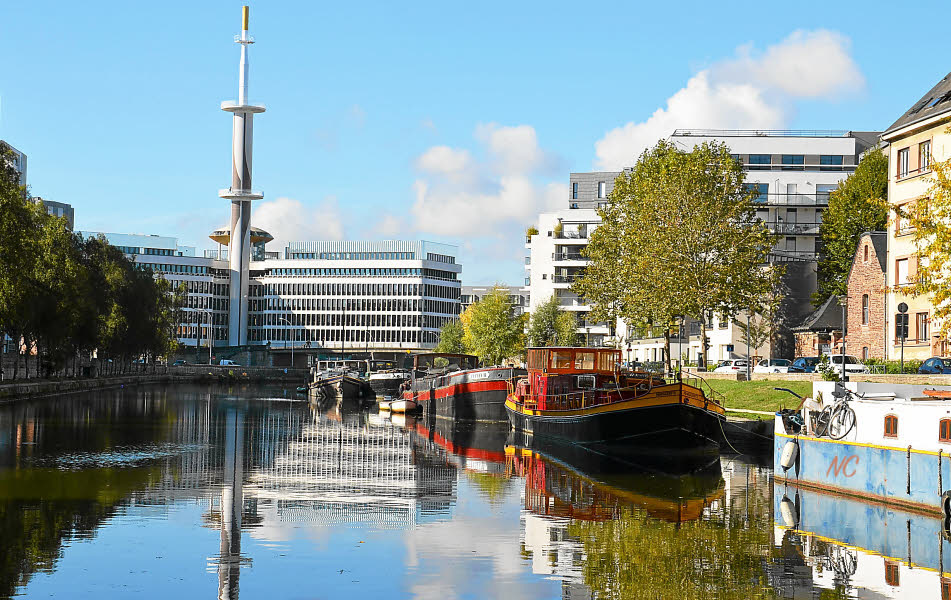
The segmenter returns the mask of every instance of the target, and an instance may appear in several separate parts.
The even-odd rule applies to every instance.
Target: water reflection
[[[337,405],[313,406],[275,389],[181,387],[118,390],[0,407],[0,596],[165,596],[226,598],[301,595],[301,590],[318,589],[326,596],[592,598],[948,598],[951,594],[944,563],[951,550],[941,520],[772,484],[768,466],[730,457],[608,457],[512,434],[507,427],[377,415]]]

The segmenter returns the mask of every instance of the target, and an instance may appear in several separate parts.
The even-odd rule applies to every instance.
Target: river
[[[0,597],[55,598],[525,598],[885,598],[945,599],[951,596],[943,555],[951,550],[939,520],[772,484],[771,457],[712,456],[684,463],[626,457],[623,461],[522,438],[503,426],[467,426],[382,415],[353,408],[313,405],[292,391],[255,386],[158,386],[117,389],[0,406]]]

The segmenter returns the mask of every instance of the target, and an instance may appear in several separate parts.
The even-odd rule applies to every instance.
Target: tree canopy
[[[32,200],[6,155],[10,149],[0,146],[0,335],[5,334],[36,356],[38,373],[41,357],[47,374],[60,369],[95,350],[100,358],[115,358],[117,364],[142,355],[165,356],[175,343],[176,312],[181,300],[181,293],[171,289],[164,279],[154,280],[150,270],[138,269],[120,250],[108,244],[104,238],[85,240],[70,231],[64,218],[49,215],[41,203]],[[13,376],[17,375],[20,364],[18,351]]]
[[[525,345],[524,326],[525,321],[522,315],[514,315],[507,288],[497,284],[492,290],[467,309],[460,318],[464,331],[463,342],[469,352],[476,355],[484,362],[490,364],[499,364],[505,359],[523,354]]]
[[[553,294],[551,298],[537,307],[530,317],[527,334],[527,342],[529,346],[537,347],[548,346],[573,346],[577,344],[577,334],[578,322],[575,313],[560,310],[559,302],[557,296]]]
[[[464,343],[464,337],[465,333],[462,322],[457,320],[447,322],[441,327],[439,341],[433,352],[442,353],[460,354],[469,352]]]
[[[752,202],[753,192],[744,186],[744,173],[725,144],[704,143],[688,153],[663,140],[642,154],[631,172],[619,175],[607,206],[598,210],[603,222],[593,233],[585,251],[591,260],[587,270],[573,289],[593,306],[593,318],[604,320],[622,318],[628,322],[670,326],[676,316],[687,316],[706,324],[713,313],[734,314],[739,310],[756,305],[775,288],[780,270],[765,265],[775,238],[757,218]],[[706,348],[706,330],[701,326],[702,345]]]
[[[818,270],[818,289],[813,296],[813,304],[818,307],[831,295],[844,295],[847,290],[847,280],[860,235],[868,231],[882,231],[886,227],[888,212],[886,203],[888,179],[888,158],[881,150],[873,150],[864,155],[854,172],[830,194],[828,206],[819,229],[823,247],[819,257]]]

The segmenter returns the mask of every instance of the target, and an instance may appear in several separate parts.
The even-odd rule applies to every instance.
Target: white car
[[[785,359],[763,359],[753,367],[753,373],[787,373],[792,361]]]
[[[868,374],[869,370],[867,366],[860,361],[856,356],[852,355],[833,354],[828,356],[830,365],[834,370],[841,373],[844,358],[846,374]]]
[[[236,361],[228,359],[221,359],[219,363],[219,366],[241,366]]]
[[[745,359],[729,359],[722,362],[714,369],[713,373],[731,373],[746,372],[748,361]]]

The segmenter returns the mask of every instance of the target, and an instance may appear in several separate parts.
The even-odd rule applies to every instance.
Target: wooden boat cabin
[[[616,402],[623,399],[631,399],[665,383],[662,378],[648,373],[621,371],[621,350],[608,348],[566,347],[528,348],[528,377],[519,380],[514,389],[515,401],[538,410],[568,410]]]

